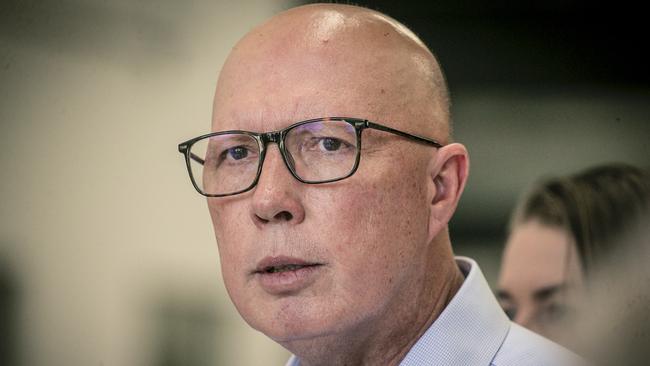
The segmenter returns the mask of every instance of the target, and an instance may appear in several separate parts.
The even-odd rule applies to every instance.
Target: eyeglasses
[[[208,197],[222,197],[246,192],[256,185],[260,177],[268,142],[277,143],[285,164],[291,173],[298,181],[309,184],[318,184],[338,181],[352,176],[358,168],[360,158],[362,130],[369,128],[387,132],[438,148],[443,146],[434,140],[401,131],[363,119],[342,117],[327,117],[298,122],[278,131],[259,133],[237,130],[216,132],[196,137],[178,145],[178,149],[184,156],[192,184],[199,193]]]

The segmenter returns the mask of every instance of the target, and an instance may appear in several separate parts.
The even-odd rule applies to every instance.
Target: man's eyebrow
[[[533,298],[537,301],[541,301],[545,300],[549,298],[555,294],[562,291],[566,289],[566,283],[555,284],[546,286],[536,289],[533,293]]]

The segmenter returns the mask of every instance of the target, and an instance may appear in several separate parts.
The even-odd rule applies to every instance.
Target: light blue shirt
[[[545,366],[578,365],[583,362],[579,357],[560,346],[510,321],[499,305],[477,263],[468,257],[456,257],[457,264],[465,276],[462,286],[440,315],[410,350],[401,362],[399,366],[422,366],[427,365],[448,366]],[[293,355],[286,366],[301,366],[298,358]]]

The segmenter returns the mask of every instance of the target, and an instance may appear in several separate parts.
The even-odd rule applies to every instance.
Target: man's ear
[[[432,240],[448,223],[456,209],[459,200],[467,181],[469,170],[469,156],[467,150],[464,145],[457,143],[453,143],[445,146],[438,149],[429,169],[429,202],[430,206],[429,229],[429,239]]]

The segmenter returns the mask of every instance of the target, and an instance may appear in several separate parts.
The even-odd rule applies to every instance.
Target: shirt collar
[[[510,322],[493,295],[485,278],[476,262],[470,258],[462,257],[456,257],[456,262],[462,272],[465,276],[465,280],[458,291],[440,315],[410,350],[399,366],[434,365],[490,365],[497,352],[501,346],[510,328]],[[286,366],[299,366],[300,362],[297,357],[292,356]]]
[[[466,278],[461,287],[440,315],[411,349],[399,366],[430,365],[489,365],[501,346],[510,328],[510,322],[493,295],[478,265],[474,260],[464,257],[456,257],[456,262]]]

